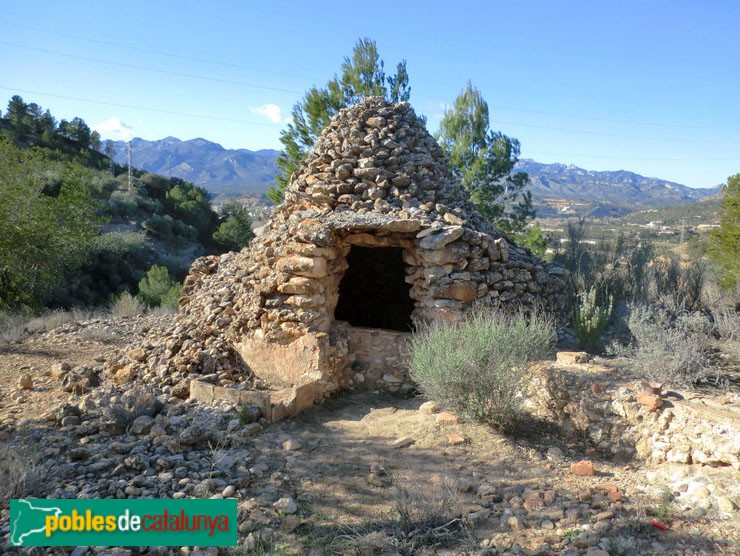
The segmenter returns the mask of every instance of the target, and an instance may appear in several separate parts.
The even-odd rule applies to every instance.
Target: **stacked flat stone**
[[[287,187],[284,200],[250,246],[240,252],[195,260],[183,289],[181,310],[166,333],[145,345],[137,361],[123,356],[110,370],[123,376],[138,377],[184,393],[189,378],[206,376],[223,384],[247,380],[250,373],[233,347],[249,337],[283,345],[308,334],[326,334],[332,328],[340,280],[348,266],[346,258],[351,247],[402,247],[407,277],[415,307],[411,317],[418,322],[436,319],[459,319],[476,305],[527,310],[540,305],[556,311],[565,305],[563,269],[539,259],[492,230],[467,200],[467,194],[450,171],[441,149],[408,103],[391,104],[376,97],[337,113]],[[344,365],[347,358],[337,355],[333,365]]]

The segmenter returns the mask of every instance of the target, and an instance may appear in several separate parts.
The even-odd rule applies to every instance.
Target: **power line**
[[[14,92],[18,92],[93,104],[147,111],[209,120],[269,127],[282,127],[282,125],[255,121],[204,115],[119,103],[114,103],[42,92],[24,89],[0,86],[0,89]],[[545,126],[538,126],[500,120],[496,123],[557,130],[566,132],[581,133],[606,136],[659,141],[659,140],[701,143],[712,143],[703,141],[672,139],[659,139],[592,132],[579,130],[570,130]],[[536,153],[546,155],[579,156],[599,158],[611,158],[607,155],[579,155],[559,153]],[[727,159],[719,158],[706,160],[736,160],[733,158]],[[669,161],[680,161],[684,159],[659,159]],[[644,160],[660,160],[651,157]]]
[[[239,86],[244,87],[281,92],[302,94],[303,91],[293,90],[259,85],[255,84],[191,74],[182,72],[178,72],[118,62],[96,58],[84,56],[62,53],[44,49],[26,46],[0,40],[0,44],[16,48],[39,52],[56,56],[82,60],[122,67],[147,71],[151,72],[190,78]]]
[[[610,159],[621,160],[625,159],[632,160],[655,161],[685,161],[687,158],[669,158],[649,157],[633,156],[627,155],[623,156],[605,155],[594,155],[571,153],[543,152],[531,151],[522,152],[522,158],[527,158],[530,156],[547,156],[570,157],[590,158],[599,159]],[[711,158],[699,157],[703,161],[740,161],[740,157],[730,158]]]
[[[17,27],[73,39],[146,53],[209,64],[285,76],[317,82],[322,80],[318,77],[252,67],[234,63],[195,57],[115,42],[100,40],[8,21],[0,19],[0,24]],[[525,109],[499,104],[489,104],[490,107],[522,113],[580,119],[584,120],[652,127],[658,127],[680,129],[707,130],[713,131],[714,128],[681,124],[663,124],[659,123],[588,116],[584,115]],[[446,103],[446,99],[417,93],[416,97],[439,101]],[[738,131],[734,128],[729,128],[728,131]],[[301,92],[284,90],[284,92]]]
[[[36,95],[99,105],[133,109],[166,114],[209,120],[269,127],[283,127],[279,124],[273,124],[262,122],[197,114],[133,105],[100,101],[95,100],[48,93],[24,89],[0,86],[0,90]],[[547,152],[527,151],[522,154],[525,158],[529,156],[555,156],[621,160],[619,159],[653,161],[684,161],[686,158],[668,158],[625,156],[603,155],[594,155],[575,153],[567,153]],[[739,158],[701,158],[705,161],[737,161]]]
[[[717,129],[700,126],[694,126],[678,124],[661,124],[653,122],[644,122],[597,117],[579,115],[575,114],[561,113],[516,108],[503,105],[489,103],[489,107],[497,108],[529,114],[563,117],[603,122],[624,124],[653,127],[660,127],[682,129],[717,131]],[[739,131],[735,128],[727,128],[726,131]]]
[[[24,89],[6,87],[0,86],[0,89],[10,91],[62,99],[93,104],[140,110],[159,113],[183,116],[218,121],[272,127],[283,127],[279,124],[270,124],[270,123],[219,117],[188,113],[140,106],[100,101],[75,97],[46,93]]]
[[[229,67],[251,71],[255,71],[308,80],[316,80],[317,78],[296,74],[246,66],[238,64],[202,58],[193,57],[167,52],[114,42],[100,40],[61,32],[2,20],[0,20],[1,24],[28,29],[35,31],[88,42],[116,47],[140,52],[160,55],[173,58]]]
[[[574,133],[591,135],[609,137],[633,139],[652,141],[670,141],[688,143],[715,144],[715,141],[706,141],[689,139],[671,138],[656,138],[650,137],[629,135],[605,133],[583,130],[578,130],[558,127],[529,124],[503,120],[497,120],[494,124],[505,124],[531,128],[559,131],[569,133]]]

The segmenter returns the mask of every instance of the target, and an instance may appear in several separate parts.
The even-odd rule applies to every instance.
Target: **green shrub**
[[[611,345],[610,350],[613,354],[626,356],[631,360],[632,366],[646,378],[659,382],[679,386],[688,386],[697,382],[708,374],[712,368],[704,348],[707,337],[702,330],[703,324],[699,322],[698,313],[685,314],[673,319],[669,315],[648,307],[631,307],[627,325],[634,339],[627,348]]]
[[[142,280],[139,283],[139,297],[142,302],[149,307],[156,307],[162,305],[176,306],[180,295],[181,288],[181,284],[171,275],[166,267],[158,265],[153,265]]]
[[[134,317],[143,314],[144,310],[143,304],[135,297],[128,292],[124,292],[114,300],[114,302],[111,307],[111,314],[116,317]]]
[[[126,219],[132,218],[136,216],[138,205],[137,200],[137,196],[133,193],[126,191],[122,191],[118,190],[111,193],[109,200],[109,210],[114,217]]]
[[[163,215],[156,214],[153,215],[142,223],[142,229],[144,229],[149,236],[159,239],[165,240],[171,238],[173,234],[173,230],[172,230],[174,221],[172,217],[168,215]]]
[[[509,316],[498,313],[487,313],[480,311],[461,323],[437,323],[423,328],[412,337],[410,372],[424,394],[458,413],[461,417],[489,424],[503,430],[513,428],[519,416],[523,378],[531,362],[547,357],[550,353],[554,330],[552,322],[544,316],[535,315],[527,319],[522,315]]]
[[[601,337],[609,322],[614,308],[614,302],[612,294],[606,294],[606,299],[599,302],[597,288],[593,285],[587,292],[579,294],[579,301],[575,307],[573,322],[575,332],[583,348],[587,350],[593,350],[598,349]]]
[[[253,239],[254,235],[252,228],[252,221],[247,209],[243,204],[236,202],[229,202],[224,204],[221,210],[221,219],[222,221],[213,236],[213,240],[221,247],[227,250],[238,251],[245,247]]]
[[[535,254],[541,257],[545,256],[549,240],[549,238],[543,235],[542,230],[539,226],[530,224],[524,231],[514,235],[514,239],[519,246],[527,247]]]

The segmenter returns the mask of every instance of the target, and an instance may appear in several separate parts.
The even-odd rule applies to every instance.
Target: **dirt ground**
[[[556,437],[537,429],[520,438],[504,437],[482,426],[462,423],[439,424],[437,415],[419,409],[424,401],[367,391],[342,394],[294,419],[270,425],[251,439],[255,449],[279,446],[287,439],[298,440],[298,449],[287,450],[269,463],[272,482],[290,486],[300,509],[295,514],[276,520],[259,509],[259,490],[239,504],[249,510],[249,522],[240,527],[240,537],[251,535],[247,547],[224,552],[238,554],[502,554],[614,556],[618,554],[740,554],[740,520],[737,511],[730,517],[681,510],[665,487],[670,476],[698,476],[710,481],[740,481],[738,470],[673,464],[650,467],[637,462],[609,462],[590,454],[597,472],[592,477],[571,474],[570,465],[586,457],[580,439]],[[65,361],[72,366],[101,364],[111,351],[146,334],[147,326],[125,326],[119,330],[108,322],[59,333],[51,332],[0,349],[0,426],[37,417],[71,396],[48,373],[53,364]],[[21,374],[31,374],[35,388],[21,391],[17,386]],[[269,535],[255,533],[266,528],[273,532]]]

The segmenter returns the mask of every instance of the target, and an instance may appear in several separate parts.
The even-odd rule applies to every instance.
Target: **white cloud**
[[[282,123],[287,121],[290,119],[282,117],[282,112],[280,107],[275,104],[269,103],[263,105],[259,107],[250,107],[250,112],[261,115],[267,118],[271,121],[275,123]]]
[[[119,117],[114,116],[93,127],[94,130],[99,132],[102,136],[112,136],[113,138],[125,140],[127,141],[133,138],[134,135],[132,127],[121,121]]]

